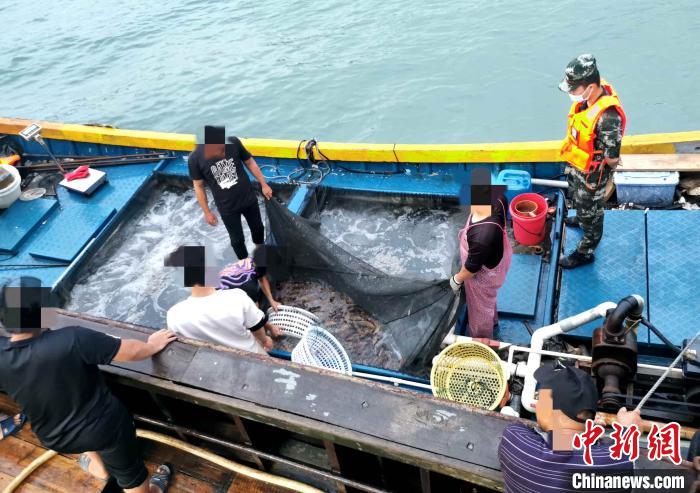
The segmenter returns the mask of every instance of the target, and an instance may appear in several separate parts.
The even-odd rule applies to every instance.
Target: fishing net
[[[318,216],[312,212],[308,218],[294,214],[282,203],[273,199],[266,202],[272,240],[275,247],[268,256],[268,271],[275,281],[290,281],[306,285],[310,282],[326,284],[352,301],[376,323],[379,337],[368,342],[376,352],[387,351],[392,353],[393,358],[376,364],[387,368],[418,373],[426,368],[453,323],[459,301],[450,289],[447,277],[432,281],[411,278],[407,275],[395,276],[386,273],[340,247],[320,232]],[[354,362],[364,362],[353,354],[352,346],[354,334],[348,330],[343,337],[342,331],[332,331],[351,355]],[[332,323],[322,320],[323,326],[330,330]],[[456,257],[452,264],[458,265]]]

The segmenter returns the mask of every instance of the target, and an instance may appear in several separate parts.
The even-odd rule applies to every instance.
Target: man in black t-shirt
[[[140,493],[160,493],[166,491],[172,473],[165,464],[160,467],[149,483],[148,472],[140,455],[132,416],[124,406],[109,390],[98,367],[116,361],[137,361],[146,359],[159,352],[177,337],[173,332],[166,330],[155,331],[146,342],[130,339],[123,340],[89,329],[76,326],[55,330],[45,330],[47,322],[36,324],[27,321],[40,319],[41,302],[31,299],[30,290],[42,289],[37,278],[23,277],[5,284],[0,290],[0,320],[11,337],[0,337],[0,391],[9,394],[29,420],[33,431],[44,446],[60,453],[82,453],[80,464],[92,475],[105,480],[110,474],[125,491]]]
[[[255,192],[243,165],[247,167],[260,184],[263,196],[267,199],[272,198],[272,192],[255,160],[237,137],[230,137],[230,144],[225,144],[225,127],[206,126],[205,131],[205,145],[198,145],[188,158],[189,175],[192,180],[198,202],[204,213],[206,222],[213,226],[217,224],[217,218],[209,209],[205,185],[212,191],[213,198],[222,220],[228,232],[233,249],[239,259],[248,258],[248,251],[246,247],[242,227],[241,216],[245,216],[254,244],[259,245],[264,244],[264,228]]]

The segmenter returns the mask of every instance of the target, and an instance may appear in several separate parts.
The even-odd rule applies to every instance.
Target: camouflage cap
[[[596,61],[593,55],[589,54],[583,54],[570,61],[565,70],[565,77],[559,85],[559,89],[565,92],[569,92],[579,86],[598,72],[597,68]]]

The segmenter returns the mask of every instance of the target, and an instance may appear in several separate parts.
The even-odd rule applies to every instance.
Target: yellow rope
[[[234,472],[253,479],[300,493],[323,493],[321,490],[297,481],[266,473],[250,467],[242,465],[214,454],[202,448],[194,446],[169,436],[138,428],[137,433],[138,437],[161,443],[184,451]],[[13,493],[30,474],[57,454],[54,450],[48,450],[32,462],[4,489],[2,493]]]
[[[33,461],[25,468],[22,471],[3,491],[3,493],[10,493],[14,492],[16,488],[20,486],[23,481],[35,470],[53,457],[58,453],[52,450],[48,450]]]
[[[184,451],[242,475],[269,484],[281,487],[299,493],[323,493],[323,491],[300,482],[267,473],[237,463],[214,454],[202,448],[194,446],[182,441],[166,435],[146,430],[138,429],[137,436],[171,446]]]

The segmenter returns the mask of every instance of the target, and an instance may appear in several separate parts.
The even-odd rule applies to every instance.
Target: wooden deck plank
[[[473,483],[482,485],[495,489],[502,489],[501,473],[492,469],[443,456],[439,454],[425,452],[402,444],[382,440],[363,433],[317,421],[307,416],[301,416],[264,407],[252,402],[189,387],[116,367],[106,367],[105,370],[113,383],[160,393],[167,396],[223,412],[229,413],[321,440],[327,440],[363,451],[394,459],[401,462],[425,468]],[[497,441],[493,440],[489,441],[493,447],[497,447]]]
[[[37,487],[40,491],[56,493],[69,493],[85,491],[100,491],[103,485],[101,481],[91,477],[85,472],[80,469],[75,459],[59,455],[53,458],[47,463],[43,465],[27,478],[24,484],[28,485],[27,492]],[[0,472],[2,476],[0,480],[0,487],[7,486],[27,466],[35,459],[45,452],[45,448],[37,446],[14,436],[12,436],[0,441]],[[26,491],[24,486],[18,490],[18,492]]]
[[[166,461],[173,464],[175,472],[170,490],[173,493],[188,492],[192,493],[257,492],[283,493],[289,491],[282,488],[276,488],[239,475],[171,448],[151,443],[145,448],[147,460],[146,465],[152,474],[159,464]],[[16,491],[18,493],[96,493],[102,490],[105,483],[90,476],[79,467],[75,456],[58,455],[32,473]],[[0,490],[8,485],[30,463],[47,450],[37,445],[39,441],[33,433],[25,428],[19,433],[0,441]]]
[[[625,154],[621,155],[621,164],[617,170],[620,171],[668,171],[691,172],[700,172],[700,153],[696,154]]]
[[[255,402],[260,405],[301,415],[394,442],[402,443],[412,447],[495,469],[501,467],[494,447],[488,446],[492,439],[500,436],[508,421],[494,413],[476,413],[459,406],[427,396],[395,390],[385,385],[375,384],[337,375],[311,371],[296,365],[282,365],[264,360],[233,358],[210,349],[199,349],[180,383]]]
[[[173,464],[174,468],[181,474],[186,475],[192,479],[207,482],[216,485],[225,490],[231,483],[235,474],[221,467],[174,448],[157,443],[142,440],[142,450],[148,461],[157,464],[168,463]]]
[[[253,479],[242,476],[238,476],[227,491],[227,493],[291,493],[293,490],[272,485],[260,482]]]
[[[45,491],[43,489],[32,484],[28,483],[25,483],[15,490],[16,493],[42,493]],[[0,489],[4,488],[10,484],[14,477],[1,472],[0,473]]]

